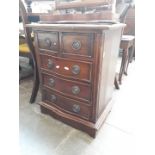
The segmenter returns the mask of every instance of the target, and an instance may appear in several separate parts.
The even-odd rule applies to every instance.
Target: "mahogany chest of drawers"
[[[111,108],[110,100],[112,96],[116,64],[119,48],[122,29],[125,24],[105,24],[40,24],[30,25],[33,29],[35,37],[35,45],[37,62],[41,84],[42,93],[41,112],[51,115],[51,116],[68,124],[89,134],[90,136],[95,137],[96,133],[103,123],[107,116]]]

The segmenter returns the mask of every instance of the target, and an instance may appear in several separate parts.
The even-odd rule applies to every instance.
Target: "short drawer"
[[[89,120],[91,115],[91,106],[87,106],[82,104],[82,103],[72,99],[64,97],[55,93],[54,91],[43,90],[43,102],[45,102],[50,105],[55,106],[63,111],[64,111],[71,114],[76,115],[79,117]]]
[[[78,61],[74,61],[70,59],[66,59],[55,57],[50,56],[46,55],[40,55],[41,64],[41,68],[44,70],[46,70],[52,73],[54,73],[71,78],[77,79],[85,81],[91,81],[92,63],[90,62]]]
[[[87,101],[89,103],[91,99],[91,89],[89,84],[86,84],[74,81],[63,79],[58,77],[45,74],[42,74],[42,80],[43,86],[45,86],[58,92],[63,93],[63,94],[68,96],[69,97],[77,99],[82,99],[80,100]]]
[[[84,56],[89,57],[93,57],[93,34],[91,33],[71,33],[63,32],[61,38],[62,46],[62,50],[63,54],[70,55]]]
[[[47,31],[43,32],[42,31],[40,32],[41,31],[37,32],[38,44],[38,45],[40,49],[44,49],[58,51],[59,49],[59,41],[58,32],[45,32]]]

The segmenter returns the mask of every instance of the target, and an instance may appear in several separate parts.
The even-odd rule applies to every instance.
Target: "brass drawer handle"
[[[80,67],[77,65],[73,65],[72,68],[72,73],[76,75],[80,73]]]
[[[51,45],[51,40],[48,38],[47,38],[43,41],[45,41],[45,45],[48,47],[52,46]]]
[[[56,102],[57,99],[55,95],[52,94],[50,97],[50,99],[52,102]]]
[[[49,85],[52,87],[56,86],[55,85],[55,80],[51,78],[49,80]]]
[[[76,104],[74,104],[72,108],[73,112],[78,113],[80,112],[80,106]]]
[[[56,42],[52,42],[52,45],[56,46],[58,44]]]
[[[48,69],[52,69],[54,66],[54,62],[50,59],[48,59],[48,64],[47,65]]]
[[[80,90],[79,86],[73,86],[72,89],[72,93],[76,95],[80,93]]]
[[[72,44],[72,49],[77,50],[79,50],[81,47],[81,42],[77,40],[74,40]]]
[[[49,48],[52,46],[56,46],[58,44],[56,42],[52,42],[49,38],[46,38],[44,41],[46,46]]]

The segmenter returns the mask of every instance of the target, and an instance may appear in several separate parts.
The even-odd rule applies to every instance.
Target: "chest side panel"
[[[119,30],[107,31],[105,32],[104,45],[102,55],[102,59],[100,64],[99,79],[100,79],[99,81],[98,98],[98,103],[97,116],[101,116],[100,115],[107,105],[111,99],[114,88],[114,81],[116,69],[117,60],[119,49],[120,42],[121,38],[121,29],[117,29]]]

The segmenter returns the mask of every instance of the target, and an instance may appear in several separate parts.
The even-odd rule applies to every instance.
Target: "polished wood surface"
[[[74,31],[81,32],[79,31],[91,32],[95,32],[103,30],[111,30],[118,29],[121,25],[121,27],[125,27],[127,25],[125,24],[109,20],[108,21],[104,20],[101,20],[101,23],[100,20],[94,21],[96,20],[86,21],[80,21],[74,22],[76,20],[76,16],[74,16],[74,18],[73,22],[70,21],[60,21],[52,23],[52,20],[51,23],[39,23],[27,24],[26,27],[29,27],[34,28],[34,27],[39,31],[43,31],[43,28],[47,29],[45,30],[47,31],[51,28],[53,29],[52,33],[53,32],[60,30],[64,30],[64,28],[66,32],[71,32],[73,33]]]
[[[89,24],[81,23],[71,24],[67,23],[59,24],[35,24],[27,25],[27,27],[32,27],[35,35],[35,46],[37,58],[37,62],[39,70],[41,83],[42,93],[41,111],[50,115],[74,127],[86,132],[94,138],[97,132],[105,120],[110,109],[110,105],[109,103],[111,99],[113,90],[113,85],[118,52],[122,30],[125,25],[124,24],[110,23],[97,23]],[[52,43],[56,43],[57,48],[53,48]],[[47,46],[44,45],[47,39],[48,38]],[[42,36],[38,35],[41,31]]]
[[[97,132],[104,122],[112,107],[111,101],[114,84],[115,70],[122,32],[125,25],[116,22],[117,20],[114,13],[110,10],[103,10],[99,12],[95,12],[90,14],[61,14],[57,15],[47,14],[38,14],[39,18],[39,23],[33,24],[26,24],[26,28],[32,28],[35,36],[35,51],[39,73],[39,77],[41,84],[42,96],[42,100],[40,104],[42,114],[43,113],[48,114],[57,119],[68,124],[89,134],[90,136],[95,137]],[[74,6],[64,5],[56,5],[61,10],[68,8],[73,7],[78,9],[78,5]],[[121,16],[123,20],[126,16]],[[89,7],[94,7],[93,5]]]
[[[79,33],[64,33],[60,34],[62,35],[62,40],[61,38],[62,46],[62,50],[64,55],[73,55],[91,57],[93,56],[93,51],[92,53],[93,47],[93,41],[94,37],[93,34],[89,33],[84,33],[86,34],[82,33],[83,34]]]
[[[43,86],[44,86],[50,89],[58,92],[71,98],[75,98],[79,100],[85,101],[85,102],[89,103],[90,100],[91,102],[91,85],[89,84],[84,83],[70,80],[66,80],[66,79],[55,76],[48,74],[42,74],[42,78]]]
[[[48,104],[56,107],[64,112],[69,113],[76,116],[89,120],[90,120],[91,116],[92,110],[91,106],[87,105],[88,104],[83,104],[83,102],[80,102],[74,99],[68,98],[58,94],[57,93],[53,91],[49,91],[46,89],[43,93],[43,101]],[[54,98],[56,99],[53,99]]]
[[[44,71],[65,77],[69,78],[70,79],[72,78],[77,80],[90,82],[91,80],[92,67],[92,63],[90,62],[86,62],[78,60],[74,60],[58,57],[51,56],[47,55],[40,54],[40,64],[41,62],[40,68]],[[51,65],[52,62],[52,67]]]

